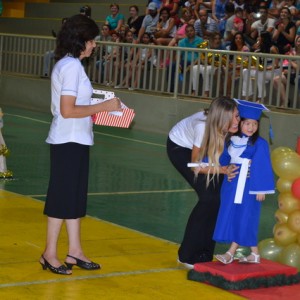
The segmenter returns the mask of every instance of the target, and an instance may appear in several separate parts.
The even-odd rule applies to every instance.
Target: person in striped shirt
[[[208,15],[208,11],[205,9],[201,9],[199,12],[199,19],[195,21],[194,26],[196,33],[196,34],[204,39],[209,39],[210,35],[215,32],[217,32],[219,31],[217,22],[210,17]]]

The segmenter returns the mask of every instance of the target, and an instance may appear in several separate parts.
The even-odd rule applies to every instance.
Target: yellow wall
[[[2,17],[20,18],[24,18],[25,4],[26,3],[47,3],[50,1],[48,0],[14,0],[6,1],[8,0],[3,0],[3,10]]]

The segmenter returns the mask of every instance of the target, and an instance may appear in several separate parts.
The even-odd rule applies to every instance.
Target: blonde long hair
[[[200,162],[203,158],[208,157],[208,162],[210,166],[213,166],[207,175],[207,186],[212,179],[215,175],[219,176],[219,159],[224,150],[224,144],[226,140],[230,138],[228,131],[231,125],[232,120],[234,111],[237,106],[236,102],[232,98],[226,97],[218,97],[212,101],[208,111],[204,135],[201,146],[200,151]]]

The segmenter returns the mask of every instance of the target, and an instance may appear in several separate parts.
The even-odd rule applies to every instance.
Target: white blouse
[[[202,140],[204,135],[206,120],[206,116],[203,111],[194,114],[184,119],[179,122],[173,127],[169,133],[169,137],[173,142],[182,147],[186,148],[191,149],[195,146],[199,148],[201,147]]]
[[[58,61],[54,66],[51,77],[51,110],[53,118],[48,136],[46,142],[50,144],[60,144],[69,142],[73,142],[85,145],[93,145],[93,133],[92,128],[93,124],[90,116],[81,118],[63,118],[60,111],[60,99],[62,95],[76,96],[76,105],[90,105],[92,95],[93,91],[91,83],[85,72],[80,60],[69,56],[66,56]]]

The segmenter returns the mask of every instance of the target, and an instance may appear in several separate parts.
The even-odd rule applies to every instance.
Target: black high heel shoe
[[[43,270],[47,270],[47,268],[52,272],[56,274],[66,275],[70,275],[73,274],[69,272],[70,270],[64,265],[62,265],[57,268],[53,266],[45,259],[43,255],[41,257],[44,261],[44,263],[43,264],[40,260],[41,267],[42,265]]]
[[[67,255],[67,257],[69,257],[75,260],[76,262],[75,264],[66,262],[65,263],[68,268],[68,269],[72,270],[72,267],[76,265],[77,266],[80,268],[87,270],[96,270],[101,268],[102,267],[98,264],[94,262],[86,262],[78,258],[74,257],[70,255]]]

